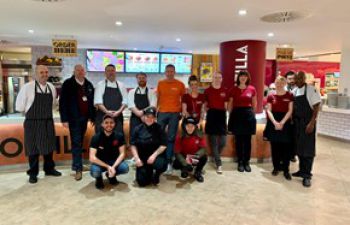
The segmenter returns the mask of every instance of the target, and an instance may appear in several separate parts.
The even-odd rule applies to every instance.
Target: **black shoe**
[[[306,187],[311,187],[311,179],[309,178],[304,178],[302,184],[303,182],[303,186]]]
[[[186,178],[190,175],[189,174],[186,170],[182,170],[184,171],[181,171],[181,176],[182,178]]]
[[[202,183],[203,181],[204,183],[204,177],[203,177],[201,172],[195,172],[194,175],[194,177],[197,181]]]
[[[289,172],[284,172],[284,176],[286,180],[291,180],[292,178]]]
[[[297,177],[301,177],[302,175],[300,171],[297,172],[293,173],[292,172],[292,176]]]
[[[53,170],[46,172],[45,171],[45,176],[56,176],[57,177],[62,175],[61,172],[58,171],[54,169]]]
[[[289,160],[292,162],[296,162],[297,161],[296,157],[294,157]]]
[[[160,174],[155,173],[152,178],[152,182],[154,185],[158,185],[160,182]]]
[[[37,176],[30,176],[29,179],[29,183],[33,184],[36,183],[37,183],[38,179],[37,181]]]
[[[246,172],[251,172],[251,168],[249,164],[249,162],[247,162],[246,164],[245,162],[244,169]]]
[[[102,189],[104,188],[104,185],[102,177],[98,178],[96,178],[95,186],[96,188],[101,190]]]
[[[274,170],[270,173],[274,176],[277,176],[279,173],[279,171],[275,169],[272,169]]]
[[[240,172],[244,172],[244,168],[245,169],[243,164],[244,163],[240,162],[239,161],[237,170]]]
[[[118,185],[119,183],[119,182],[116,177],[109,178],[111,177],[107,176],[109,175],[107,171],[106,174],[105,174],[109,182],[109,184],[114,185]]]

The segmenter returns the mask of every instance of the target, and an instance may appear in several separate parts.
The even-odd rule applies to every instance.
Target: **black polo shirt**
[[[110,136],[106,136],[104,132],[105,131],[100,131],[92,137],[90,147],[95,149],[97,150],[96,157],[102,161],[106,162],[110,161],[114,161],[118,158],[119,154],[119,147],[125,145],[125,139],[123,134],[121,133],[117,133],[113,132]]]

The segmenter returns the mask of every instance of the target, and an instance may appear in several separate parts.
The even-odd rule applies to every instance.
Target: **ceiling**
[[[93,1],[79,0],[65,0],[55,3],[46,3],[39,0],[0,0],[0,40],[10,41],[12,43],[1,44],[2,48],[14,46],[51,45],[51,38],[73,38],[78,40],[78,47],[87,48],[128,49],[187,52],[202,53],[219,53],[219,44],[224,41],[244,39],[251,39],[266,40],[268,44],[268,57],[274,57],[274,51],[275,47],[287,44],[295,48],[296,56],[340,51],[345,40],[350,42],[350,0],[344,0],[234,0],[124,0],[98,0]],[[306,13],[308,17],[288,23],[268,23],[260,21],[261,17],[267,14],[291,10]],[[241,16],[237,14],[240,9],[247,9],[247,16]],[[124,25],[119,27],[114,24],[117,20],[122,21]],[[270,31],[276,35],[272,37],[266,36]],[[182,42],[177,42],[175,38],[181,38]],[[35,30],[33,34],[29,33],[29,29]]]

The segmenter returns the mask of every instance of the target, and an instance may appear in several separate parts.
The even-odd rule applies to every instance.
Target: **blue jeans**
[[[157,123],[161,125],[161,126],[164,131],[167,125],[168,127],[167,138],[168,144],[167,142],[166,157],[168,163],[171,163],[172,159],[174,155],[174,147],[175,139],[177,134],[180,117],[180,113],[175,113],[159,112],[158,114]]]
[[[98,165],[96,164],[91,164],[90,169],[90,173],[93,178],[98,178],[102,177],[102,173],[106,171],[106,168]],[[123,161],[117,166],[116,171],[116,175],[125,174],[129,172],[129,167],[127,163]],[[110,161],[105,163],[111,166],[113,165],[115,161]]]
[[[83,142],[87,127],[88,119],[86,118],[80,118],[69,122],[69,127],[71,143],[72,161],[72,170],[77,171],[82,171],[83,167],[82,162]]]

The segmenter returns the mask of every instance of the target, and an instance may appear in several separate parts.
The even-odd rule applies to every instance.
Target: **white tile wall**
[[[350,140],[350,114],[337,113],[333,112],[327,112],[321,111],[319,114],[317,125],[317,130],[319,134],[321,134],[343,139]]]

